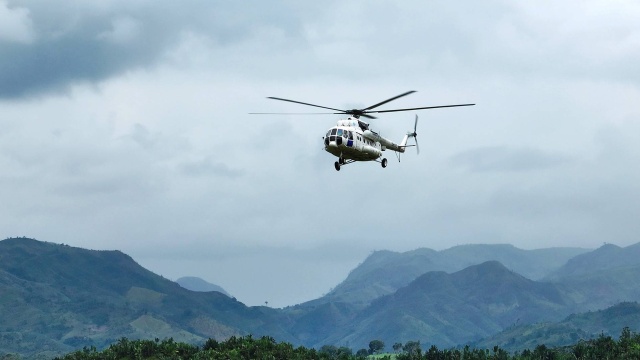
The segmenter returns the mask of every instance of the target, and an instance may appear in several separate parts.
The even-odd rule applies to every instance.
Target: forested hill
[[[560,291],[552,284],[535,282],[511,271],[498,262],[492,261],[473,266],[452,274],[441,272],[430,272],[419,277],[393,294],[377,299],[353,321],[331,340],[347,343],[360,343],[374,335],[386,342],[407,341],[413,339],[427,340],[440,347],[448,347],[494,334],[518,321],[528,322],[556,319],[566,315],[568,308]]]
[[[499,333],[470,344],[478,348],[498,346],[510,351],[535,348],[538,344],[544,344],[549,347],[560,347],[574,344],[582,339],[593,339],[602,334],[615,337],[619,334],[620,330],[626,327],[632,329],[640,329],[640,305],[636,302],[624,302],[602,310],[577,314],[573,314],[558,322],[538,322],[530,324],[524,323],[509,327]]]
[[[28,354],[45,351],[53,353],[65,352],[83,346],[104,346],[123,336],[131,338],[157,338],[172,337],[179,341],[198,342],[208,338],[225,338],[232,335],[257,334],[269,334],[283,340],[291,341],[295,340],[278,326],[277,313],[274,309],[258,307],[250,308],[218,292],[200,293],[190,291],[143,268],[128,256],[118,251],[94,251],[26,239],[7,239],[0,242],[0,349],[5,352]]]

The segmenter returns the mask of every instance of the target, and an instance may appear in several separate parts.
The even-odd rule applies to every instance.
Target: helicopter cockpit
[[[330,142],[335,142],[336,145],[341,145],[345,143],[347,147],[353,147],[354,141],[353,143],[354,138],[353,131],[345,129],[334,127],[329,130],[326,135],[324,140],[325,146],[329,146]]]

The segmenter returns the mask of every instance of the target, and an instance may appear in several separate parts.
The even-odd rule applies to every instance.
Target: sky
[[[248,305],[287,306],[314,299],[330,291],[374,250],[407,251],[423,247],[439,250],[462,244],[509,243],[524,249],[559,247],[597,248],[605,242],[625,246],[640,242],[640,19],[640,3],[632,0],[507,1],[503,0],[446,2],[442,1],[203,1],[159,2],[147,0],[64,1],[58,2],[0,0],[0,223],[0,237],[23,236],[90,249],[123,251],[143,266],[169,279],[195,275],[218,285]],[[314,112],[319,109],[266,99],[275,96],[336,108],[363,108],[410,90],[418,91],[378,109],[477,103],[471,107],[380,114],[370,127],[398,143],[419,115],[419,156],[410,149],[398,162],[394,153],[384,153],[390,164],[385,170],[377,163],[355,163],[335,172],[333,156],[323,150],[322,137],[341,115],[249,115],[253,112]]]

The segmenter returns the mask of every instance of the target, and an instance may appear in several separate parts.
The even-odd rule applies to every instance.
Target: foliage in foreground
[[[93,359],[97,360],[116,359],[202,359],[220,360],[267,359],[315,360],[336,359],[342,360],[361,359],[352,355],[351,350],[346,348],[339,348],[336,352],[319,351],[302,347],[297,347],[285,342],[278,343],[271,337],[262,337],[258,339],[248,336],[246,337],[233,337],[221,343],[210,338],[201,349],[197,346],[173,341],[173,339],[161,340],[129,340],[124,337],[103,351],[98,351],[93,347],[74,352],[57,359],[64,360],[78,360]]]
[[[640,334],[632,333],[628,328],[624,328],[618,342],[610,336],[602,334],[596,339],[586,341],[582,340],[575,345],[559,348],[551,349],[542,344],[537,346],[534,350],[525,350],[512,355],[496,345],[492,350],[484,349],[471,349],[468,345],[463,349],[440,350],[433,346],[423,353],[419,348],[412,353],[405,352],[397,356],[396,360],[417,360],[421,359],[430,360],[554,360],[571,360],[636,359],[640,359]]]
[[[278,343],[271,337],[256,338],[248,337],[232,337],[226,341],[219,342],[210,338],[202,347],[173,341],[172,339],[162,340],[130,340],[123,338],[103,351],[98,351],[93,347],[74,352],[57,359],[63,360],[108,359],[192,359],[231,360],[257,359],[300,360],[362,360],[367,358],[367,351],[363,348],[355,354],[349,348],[330,346],[324,346],[319,350],[297,347],[285,342]],[[539,345],[535,349],[511,354],[497,346],[491,350],[469,348],[440,350],[434,345],[424,352],[421,348],[419,342],[411,341],[401,347],[395,345],[393,349],[400,352],[394,356],[398,360],[530,360],[536,359],[557,360],[579,359],[583,360],[608,359],[640,359],[640,334],[633,333],[626,327],[618,340],[603,334],[595,340],[581,341],[572,346],[553,349],[548,348],[544,345]],[[391,356],[382,356],[375,359],[391,359]]]

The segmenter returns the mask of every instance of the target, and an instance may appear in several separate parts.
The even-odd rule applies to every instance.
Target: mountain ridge
[[[626,247],[622,247],[612,244],[606,244],[592,251],[574,257],[570,259],[561,267],[557,269],[545,277],[544,280],[553,281],[563,278],[573,277],[577,277],[600,271],[613,269],[621,267],[638,265],[638,260],[640,257],[640,242]]]
[[[326,295],[308,303],[313,304],[324,302],[337,301],[349,302],[361,306],[365,306],[378,297],[392,293],[401,287],[405,286],[418,276],[430,271],[437,271],[454,272],[486,261],[497,260],[509,268],[533,280],[538,280],[565,264],[567,260],[577,255],[587,253],[589,249],[560,247],[546,249],[524,250],[509,244],[470,244],[455,246],[451,248],[439,251],[426,248],[421,248],[401,253],[386,250],[374,252],[362,263],[348,274],[347,278]]]
[[[496,261],[491,261],[472,266],[451,274],[441,271],[427,272],[393,294],[376,299],[352,321],[350,327],[326,340],[335,341],[344,340],[339,344],[354,343],[363,343],[374,334],[386,343],[405,342],[411,340],[427,340],[440,347],[448,347],[495,333],[519,319],[530,320],[542,312],[550,318],[563,313],[564,299],[553,284],[538,283],[515,273]],[[421,303],[423,307],[416,307],[411,304]],[[402,324],[407,323],[411,325],[403,329]],[[498,291],[485,291],[488,289],[497,289]]]

